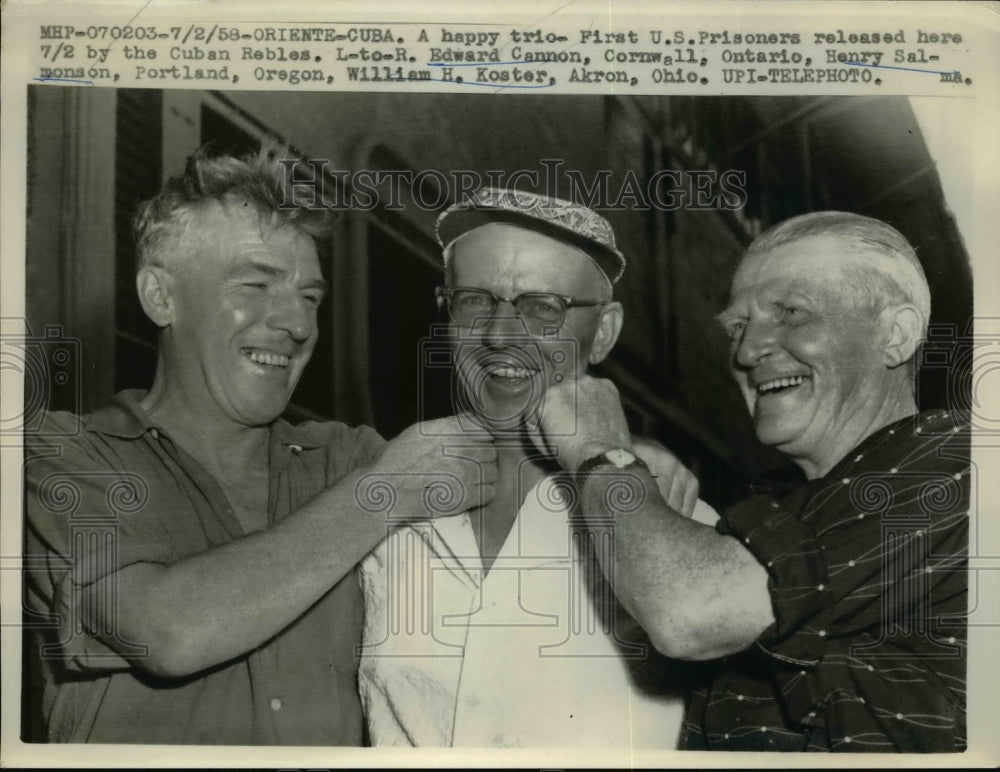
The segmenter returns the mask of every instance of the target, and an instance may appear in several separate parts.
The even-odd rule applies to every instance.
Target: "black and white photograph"
[[[996,640],[995,535],[988,513],[996,316],[984,295],[981,172],[997,163],[954,135],[957,115],[990,115],[946,97],[847,89],[740,93],[745,64],[730,67],[725,93],[604,86],[592,94],[542,89],[546,27],[515,33],[428,25],[437,61],[466,74],[454,89],[381,89],[379,65],[349,89],[282,87],[330,73],[315,46],[275,23],[276,38],[246,46],[300,66],[262,64],[254,89],[178,27],[177,62],[119,39],[131,70],[127,85],[104,85],[100,53],[80,72],[59,65],[53,28],[48,71],[24,86],[22,197],[3,204],[24,209],[20,255],[5,234],[3,276],[22,271],[20,314],[5,300],[2,336],[4,394],[16,379],[21,401],[3,408],[4,485],[21,493],[4,501],[4,582],[19,578],[16,619],[4,598],[4,737],[18,743],[17,765],[36,757],[60,767],[99,748],[104,765],[161,766],[160,758],[204,764],[587,766],[824,765],[822,753],[846,752],[872,766],[893,758],[949,767],[991,759],[969,691]],[[359,24],[351,52],[409,45],[417,29]],[[858,51],[840,70],[930,72],[935,66]],[[629,32],[582,30],[582,45],[627,50]],[[711,51],[740,51],[728,32],[685,35]],[[499,60],[467,69],[457,54],[501,46]],[[631,66],[614,53],[601,71],[608,82]],[[385,67],[384,79],[420,80],[419,71]],[[178,87],[181,78],[212,79],[219,88]]]

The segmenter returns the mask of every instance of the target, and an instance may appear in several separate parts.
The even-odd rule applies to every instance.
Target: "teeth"
[[[253,349],[249,349],[244,352],[250,360],[257,364],[283,368],[288,366],[290,362],[290,358],[286,355],[278,354],[266,351]]]
[[[529,374],[528,370],[524,368],[519,368],[511,366],[494,366],[489,369],[492,376],[512,379],[515,378],[527,378]]]
[[[760,384],[757,388],[758,392],[762,394],[776,389],[800,385],[807,377],[800,375],[799,376],[783,377]]]

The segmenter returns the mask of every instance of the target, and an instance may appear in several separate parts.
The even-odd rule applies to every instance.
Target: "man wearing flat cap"
[[[496,498],[483,508],[394,532],[361,565],[366,615],[359,681],[371,739],[374,745],[516,747],[673,748],[683,712],[679,689],[659,655],[635,631],[602,576],[595,553],[607,548],[608,538],[594,538],[577,516],[574,494],[552,459],[536,451],[528,436],[551,386],[575,381],[610,354],[622,327],[623,309],[611,294],[626,265],[608,221],[583,206],[522,191],[484,189],[448,209],[438,220],[438,238],[444,249],[445,283],[437,295],[449,322],[451,354],[461,395],[455,411],[469,418],[468,435],[491,437],[497,451]],[[681,468],[664,494],[676,509],[691,515],[697,503],[697,483]],[[703,503],[698,515],[715,516]]]

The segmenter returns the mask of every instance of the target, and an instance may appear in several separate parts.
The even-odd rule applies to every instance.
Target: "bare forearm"
[[[243,655],[287,627],[349,572],[387,533],[383,516],[360,510],[354,492],[358,471],[351,474],[273,527],[166,566],[144,563],[128,567],[104,581],[118,583],[118,605],[114,628],[121,638],[148,646],[150,659],[136,664],[160,675],[177,677],[189,674]]]
[[[668,656],[685,659],[710,659],[745,649],[773,620],[765,570],[736,540],[677,513],[664,502],[652,477],[645,470],[634,468],[618,474],[590,474],[581,491],[583,510],[592,524],[613,517],[614,557],[604,558],[602,567],[624,606],[645,629],[658,649]],[[622,485],[632,486],[636,498],[631,498]]]

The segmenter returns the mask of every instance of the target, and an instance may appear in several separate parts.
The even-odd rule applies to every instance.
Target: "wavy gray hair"
[[[165,266],[176,264],[177,238],[187,232],[193,215],[215,202],[227,206],[249,207],[259,218],[262,227],[295,227],[314,239],[329,236],[334,220],[331,212],[317,197],[317,191],[312,184],[292,181],[290,168],[278,161],[276,146],[266,144],[259,152],[240,158],[229,156],[210,157],[204,146],[188,159],[184,174],[170,178],[154,197],[140,204],[133,220],[133,234],[137,250],[137,268],[155,264]]]

